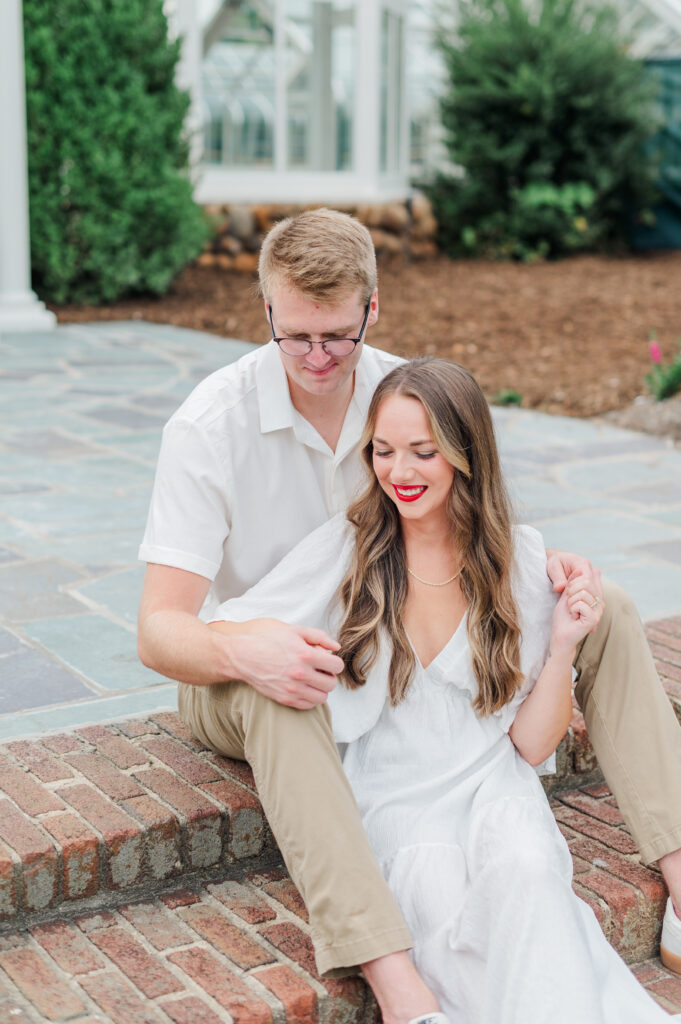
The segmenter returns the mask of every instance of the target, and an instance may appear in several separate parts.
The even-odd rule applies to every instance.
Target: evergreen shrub
[[[179,56],[179,42],[169,42],[161,0],[24,0],[30,213],[33,285],[42,297],[58,302],[110,302],[125,294],[148,292],[162,294],[183,266],[199,252],[207,233],[202,211],[194,202],[188,172],[188,143],[182,126],[189,100],[174,84],[174,72]]]
[[[440,104],[449,157],[457,172],[438,175],[428,188],[440,227],[439,244],[452,255],[468,252],[492,256],[532,259],[596,248],[622,238],[630,212],[644,209],[652,200],[654,168],[644,146],[654,130],[651,93],[642,64],[628,57],[618,36],[616,11],[580,0],[461,0],[458,29],[440,32],[438,40],[448,74],[448,88]]]

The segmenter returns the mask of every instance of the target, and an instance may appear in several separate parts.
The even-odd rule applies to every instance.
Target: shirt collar
[[[352,401],[356,406],[362,418],[362,428],[367,415],[370,401],[379,379],[374,371],[373,375],[369,369],[370,355],[372,350],[367,351],[367,347],[365,342],[361,357],[355,371],[355,382]]]
[[[266,346],[256,372],[260,426],[262,434],[292,427],[303,443],[322,449],[326,446],[314,429],[297,414],[291,401],[287,378],[276,344],[270,341]],[[370,400],[377,382],[369,371],[367,354],[364,350],[356,368],[353,395],[345,417],[335,456],[337,460],[342,459],[358,442],[362,433]]]
[[[291,401],[286,373],[275,342],[271,341],[264,348],[263,356],[258,365],[256,374],[258,405],[261,431],[265,433],[292,427],[294,422],[294,409]]]
[[[373,393],[380,378],[370,367],[370,353],[365,346],[359,362],[356,368],[353,395],[347,411],[335,455],[337,460],[343,459],[360,441],[366,421],[369,406]]]

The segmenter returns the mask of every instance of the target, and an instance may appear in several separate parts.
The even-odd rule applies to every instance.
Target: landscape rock
[[[236,271],[243,273],[256,273],[258,266],[258,258],[257,254],[248,252],[241,252],[233,259],[233,266]]]
[[[230,206],[227,228],[229,234],[242,241],[252,237],[256,230],[256,219],[253,211],[250,206]]]
[[[601,418],[616,427],[649,433],[658,436],[667,437],[676,442],[681,442],[681,393],[659,402],[650,395],[640,395],[626,408],[605,413]]]

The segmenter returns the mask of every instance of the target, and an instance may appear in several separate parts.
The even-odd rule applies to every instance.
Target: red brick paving
[[[316,1024],[323,1009],[325,1021],[374,1022],[376,1009],[361,979],[353,978],[323,982],[316,976],[305,907],[283,868],[264,866],[253,858],[254,835],[263,830],[266,850],[272,851],[249,767],[201,749],[175,715],[166,713],[109,726],[97,726],[31,741],[17,741],[0,748],[0,900],[0,1016],[24,1024],[64,1019],[82,1024],[209,1024],[285,1020],[291,1024]],[[592,750],[578,714],[559,757],[565,781],[573,774],[573,787],[552,793],[551,803],[574,858],[576,891],[592,906],[610,940],[631,963],[637,976],[666,1010],[681,1013],[681,980],[663,969],[655,956],[666,894],[659,873],[643,866],[608,788],[596,776]],[[648,631],[659,671],[680,716],[681,617],[652,624]],[[131,901],[117,909],[79,910],[79,898],[91,894],[106,902],[107,891],[170,880],[179,871],[177,889],[142,899],[131,888]],[[184,870],[222,864],[228,876],[199,888],[181,883]],[[46,909],[62,919],[24,929],[11,923]]]
[[[88,937],[102,953],[106,954],[111,960],[126,976],[140,992],[151,999],[174,992],[183,991],[184,987],[180,981],[166,969],[156,956],[146,950],[140,941],[124,928],[115,926],[98,931],[91,932]]]
[[[273,1013],[267,1002],[257,996],[253,989],[229,971],[219,959],[205,949],[197,947],[171,954],[168,958],[221,1006],[229,1012],[236,1024],[272,1024]]]
[[[108,758],[119,768],[126,769],[147,763],[148,757],[145,752],[124,737],[116,734],[111,727],[93,726],[82,728],[76,731],[88,742],[97,747],[98,752]]]
[[[74,776],[73,770],[63,762],[54,757],[38,742],[26,741],[16,741],[7,744],[7,750],[39,780],[46,783],[58,781]]]
[[[101,1009],[106,1015],[106,1020],[116,1024],[160,1024],[163,1019],[135,990],[127,980],[112,971],[95,974],[82,978],[80,982],[86,994],[93,1002],[96,1011]]]
[[[30,932],[33,937],[53,959],[59,968],[67,974],[75,975],[86,974],[105,966],[104,959],[76,926],[65,921],[56,921],[45,925],[31,927]]]
[[[161,894],[160,899],[169,909],[173,910],[179,907],[191,905],[200,901],[200,897],[196,891],[186,889],[182,890],[178,890],[168,893]]]
[[[12,799],[17,806],[29,816],[34,817],[44,813],[65,809],[63,802],[56,797],[28,772],[20,767],[2,767],[0,771],[0,790]]]
[[[24,948],[0,953],[0,967],[31,1004],[50,1021],[57,1021],[85,1010],[85,1005],[65,979],[61,977],[51,962],[41,956],[36,950]]]
[[[99,886],[99,838],[80,817],[68,812],[44,818],[43,825],[55,840],[61,852],[62,894],[65,900],[94,896]]]
[[[193,784],[209,782],[221,778],[218,770],[206,761],[187,750],[184,746],[168,738],[158,737],[153,739],[147,740],[143,743],[144,748],[165,764],[187,782]]]
[[[281,965],[259,971],[254,977],[280,1000],[286,1009],[288,1024],[314,1024],[318,1020],[317,1011],[317,995],[314,989],[289,967]]]
[[[227,957],[240,968],[247,969],[273,962],[275,958],[272,952],[245,934],[240,926],[228,923],[222,909],[215,910],[200,903],[183,909],[179,911],[184,922],[192,928],[215,949]]]
[[[81,753],[68,754],[65,759],[76,771],[84,776],[89,780],[105,795],[115,801],[143,795],[144,791],[127,775],[118,768],[106,757],[102,756],[98,753]]]
[[[221,901],[241,918],[250,924],[261,923],[276,917],[276,912],[263,900],[256,896],[251,889],[236,881],[227,881],[222,883],[207,886],[212,895]]]
[[[176,916],[169,913],[158,903],[150,901],[145,901],[120,907],[119,911],[128,922],[135,929],[158,951],[190,943],[193,937],[192,933]]]
[[[681,721],[681,657],[678,653],[681,649],[681,616],[676,616],[671,618],[650,623],[646,627],[646,631],[653,654],[655,665],[675,709],[677,716]]]
[[[56,754],[62,754],[82,749],[83,745],[75,734],[54,734],[41,739],[42,745]]]
[[[175,1024],[220,1024],[223,1019],[219,1016],[195,995],[185,998],[166,1002],[163,1006],[165,1012]]]

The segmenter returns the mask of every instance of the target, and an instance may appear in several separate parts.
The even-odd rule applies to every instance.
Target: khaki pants
[[[332,733],[330,711],[325,705],[306,711],[292,709],[265,698],[242,682],[203,687],[179,684],[179,714],[195,735],[212,750],[250,763],[262,805],[291,877],[300,890],[309,914],[318,970],[327,976],[351,973],[350,968],[395,951],[407,949],[412,945],[410,934],[368,842],[354,797],[344,774]]]
[[[348,973],[345,969],[411,945],[409,933],[368,844],[353,796],[346,780],[333,738],[328,707],[299,712],[262,697],[243,682],[202,687],[179,684],[179,715],[197,737],[213,750],[251,763],[263,807],[289,871],[308,907],[319,973]],[[646,862],[681,847],[681,730],[658,678],[636,609],[627,594],[615,585],[605,584],[606,611],[597,631],[584,640],[575,663],[578,674],[576,692],[599,763]]]
[[[604,585],[606,606],[599,628],[583,641],[575,662],[578,678],[575,691],[599,764],[644,860],[649,863],[681,847],[681,731],[670,703],[660,683],[636,608],[627,593],[607,581]]]

